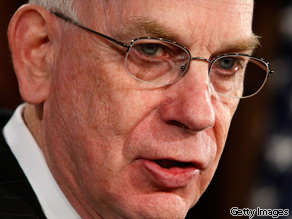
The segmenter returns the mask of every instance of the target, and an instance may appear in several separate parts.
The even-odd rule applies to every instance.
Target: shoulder
[[[1,130],[11,117],[13,112],[9,110],[4,109],[0,109],[0,126]]]
[[[2,133],[2,131],[4,127],[11,117],[12,115],[12,111],[1,109],[0,110],[0,159],[2,156],[1,157],[2,153],[2,152],[7,150],[8,149],[8,145],[7,147],[4,137]]]
[[[4,127],[11,117],[12,115],[12,111],[1,109],[0,110],[0,159],[2,156],[1,157],[2,153],[2,152],[7,150],[8,148],[5,141],[4,137],[2,133],[2,131]]]
[[[28,219],[31,218],[45,218],[42,212],[41,208],[35,195],[27,179],[17,161],[6,142],[4,137],[2,133],[2,129],[12,116],[12,112],[7,110],[0,110],[0,176],[0,218],[24,218]]]

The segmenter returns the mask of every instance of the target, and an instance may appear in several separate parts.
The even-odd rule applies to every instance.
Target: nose
[[[193,62],[190,66],[187,74],[181,80],[169,87],[168,99],[162,104],[161,109],[161,117],[166,123],[170,125],[174,125],[190,132],[196,132],[204,130],[213,127],[215,120],[215,114],[211,99],[210,91],[208,83],[208,63],[204,62]]]

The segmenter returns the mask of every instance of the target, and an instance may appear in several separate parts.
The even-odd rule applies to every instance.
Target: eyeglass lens
[[[217,58],[213,61],[210,67],[209,80],[210,78],[210,84],[216,92],[225,96],[232,97],[248,97],[253,95],[257,93],[263,86],[267,78],[268,72],[268,66],[263,62],[259,59],[247,56],[239,55],[228,55]]]
[[[136,41],[132,46],[128,52],[126,59],[126,67],[130,74],[139,80],[152,83],[158,85],[164,85],[173,83],[179,79],[185,71],[183,66],[187,67],[190,58],[188,53],[182,48],[176,45],[171,43],[158,40],[148,39],[142,39]]]
[[[132,44],[126,56],[125,63],[126,68],[131,75],[138,80],[150,83],[156,86],[161,86],[171,84],[177,81],[184,75],[188,68],[189,64],[191,58],[188,51],[183,47],[174,43],[157,39],[139,39]],[[241,55],[234,55],[219,56],[212,61],[210,65],[209,74],[210,86],[218,93],[230,97],[247,97],[253,95],[259,91],[265,83],[268,73],[268,66],[261,60],[252,57]]]

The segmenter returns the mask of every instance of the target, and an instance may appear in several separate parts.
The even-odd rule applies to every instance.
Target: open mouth
[[[181,162],[176,160],[166,159],[151,160],[145,159],[141,159],[144,169],[148,175],[150,180],[157,186],[164,188],[171,189],[175,189],[184,187],[188,185],[194,179],[198,178],[200,170],[196,166],[196,164],[189,162]]]
[[[181,162],[173,160],[168,160],[162,159],[164,160],[157,160],[153,161],[155,162],[161,167],[166,169],[170,169],[175,167],[179,168],[183,168],[194,167],[194,164],[189,162]]]

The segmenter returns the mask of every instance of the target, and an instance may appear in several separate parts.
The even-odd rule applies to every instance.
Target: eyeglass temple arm
[[[269,70],[268,75],[268,79],[269,77],[269,76],[275,74],[275,71],[273,70]]]
[[[106,39],[110,41],[118,44],[124,47],[128,48],[131,46],[129,45],[124,43],[118,40],[112,38],[101,33],[95,31],[83,25],[76,21],[75,21],[72,19],[66,16],[61,13],[57,12],[52,12],[53,14],[62,19],[66,21],[76,25],[88,31],[97,35]]]
[[[270,69],[270,63],[267,62],[269,70],[268,75],[268,77],[273,74],[275,74],[275,71]]]

